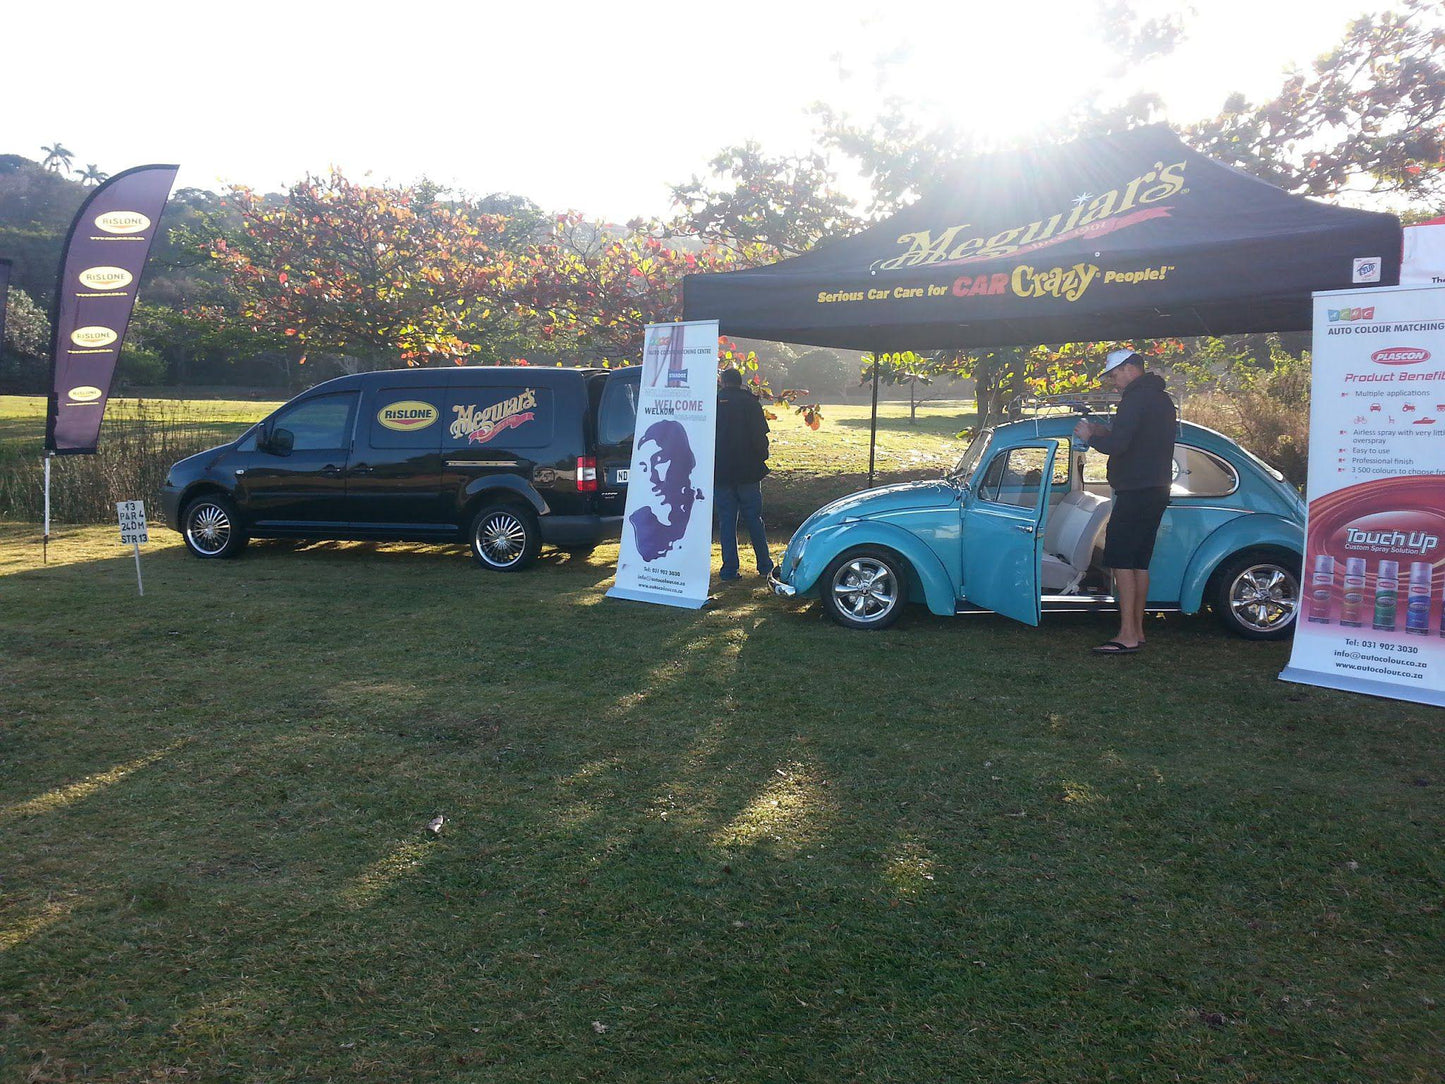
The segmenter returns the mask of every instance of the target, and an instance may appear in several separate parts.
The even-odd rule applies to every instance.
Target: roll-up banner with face
[[[137,287],[178,168],[174,165],[148,165],[123,171],[97,187],[86,200],[72,224],[62,259],[52,331],[52,380],[47,423],[46,450],[55,454],[94,454],[114,372],[134,304]]]
[[[710,587],[717,380],[718,321],[654,324],[646,328],[640,390],[617,575],[607,596],[695,609],[707,600]]]
[[[1306,535],[1301,602],[1290,663],[1280,676],[1287,680],[1445,706],[1445,286],[1404,286],[1365,290],[1315,293]]]
[[[8,296],[8,285],[12,264],[10,260],[0,260],[0,354],[4,351],[5,335],[6,311]]]

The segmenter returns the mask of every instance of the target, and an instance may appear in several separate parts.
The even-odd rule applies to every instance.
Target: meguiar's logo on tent
[[[1375,307],[1356,307],[1340,309],[1331,309],[1327,310],[1328,321],[1332,323],[1339,322],[1368,321],[1375,319]]]
[[[78,274],[77,278],[80,284],[92,290],[103,291],[120,290],[132,283],[133,275],[123,268],[111,266],[99,266],[85,269]]]
[[[412,431],[426,428],[437,420],[439,412],[435,406],[421,401],[399,401],[385,406],[377,413],[377,420],[385,428],[396,431]]]
[[[71,334],[70,338],[74,345],[91,348],[108,346],[116,342],[119,336],[113,329],[101,326],[89,326],[76,329]]]
[[[70,390],[68,397],[69,401],[80,403],[89,403],[100,399],[104,393],[101,389],[93,386],[79,386]]]
[[[1375,351],[1371,355],[1371,360],[1377,364],[1388,365],[1407,365],[1421,363],[1429,360],[1432,356],[1430,352],[1422,348],[1406,347],[1390,347]]]
[[[916,230],[897,237],[897,244],[909,246],[905,254],[874,262],[869,270],[893,270],[942,264],[961,264],[1026,253],[1077,238],[1093,238],[1152,219],[1170,215],[1167,207],[1144,207],[1184,192],[1186,161],[1171,163],[1156,162],[1153,168],[1122,185],[1098,195],[1082,193],[1074,199],[1072,209],[988,236],[967,234],[972,224],[965,223],[941,228],[937,234],[930,230]]]
[[[533,409],[537,402],[535,389],[530,388],[517,395],[488,407],[479,409],[476,405],[453,405],[452,410],[458,415],[451,424],[449,431],[453,439],[464,439],[471,443],[486,443],[507,429],[519,426],[534,419]]]
[[[103,232],[114,235],[125,235],[143,232],[152,224],[149,217],[139,212],[118,210],[103,213],[94,219],[94,225]]]

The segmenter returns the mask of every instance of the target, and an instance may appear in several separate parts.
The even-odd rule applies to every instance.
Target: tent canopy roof
[[[1313,291],[1398,283],[1402,231],[1396,216],[1335,207],[1295,196],[1190,150],[1165,126],[1151,126],[1097,139],[981,157],[961,168],[950,183],[878,225],[791,259],[748,271],[688,276],[684,283],[684,320],[719,319],[724,334],[851,349],[920,350],[1308,329]]]

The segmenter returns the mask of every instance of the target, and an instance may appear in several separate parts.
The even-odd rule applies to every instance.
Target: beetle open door
[[[1039,440],[1031,443],[997,450],[982,470],[978,472],[963,513],[963,593],[966,601],[1030,625],[1040,623],[1040,578],[1044,523],[1056,455],[1060,455],[1058,440]]]

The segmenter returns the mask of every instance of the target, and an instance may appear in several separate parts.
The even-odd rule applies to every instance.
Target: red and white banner
[[[1315,294],[1307,529],[1301,607],[1290,664],[1281,675],[1283,679],[1445,706],[1445,286],[1401,286]]]

